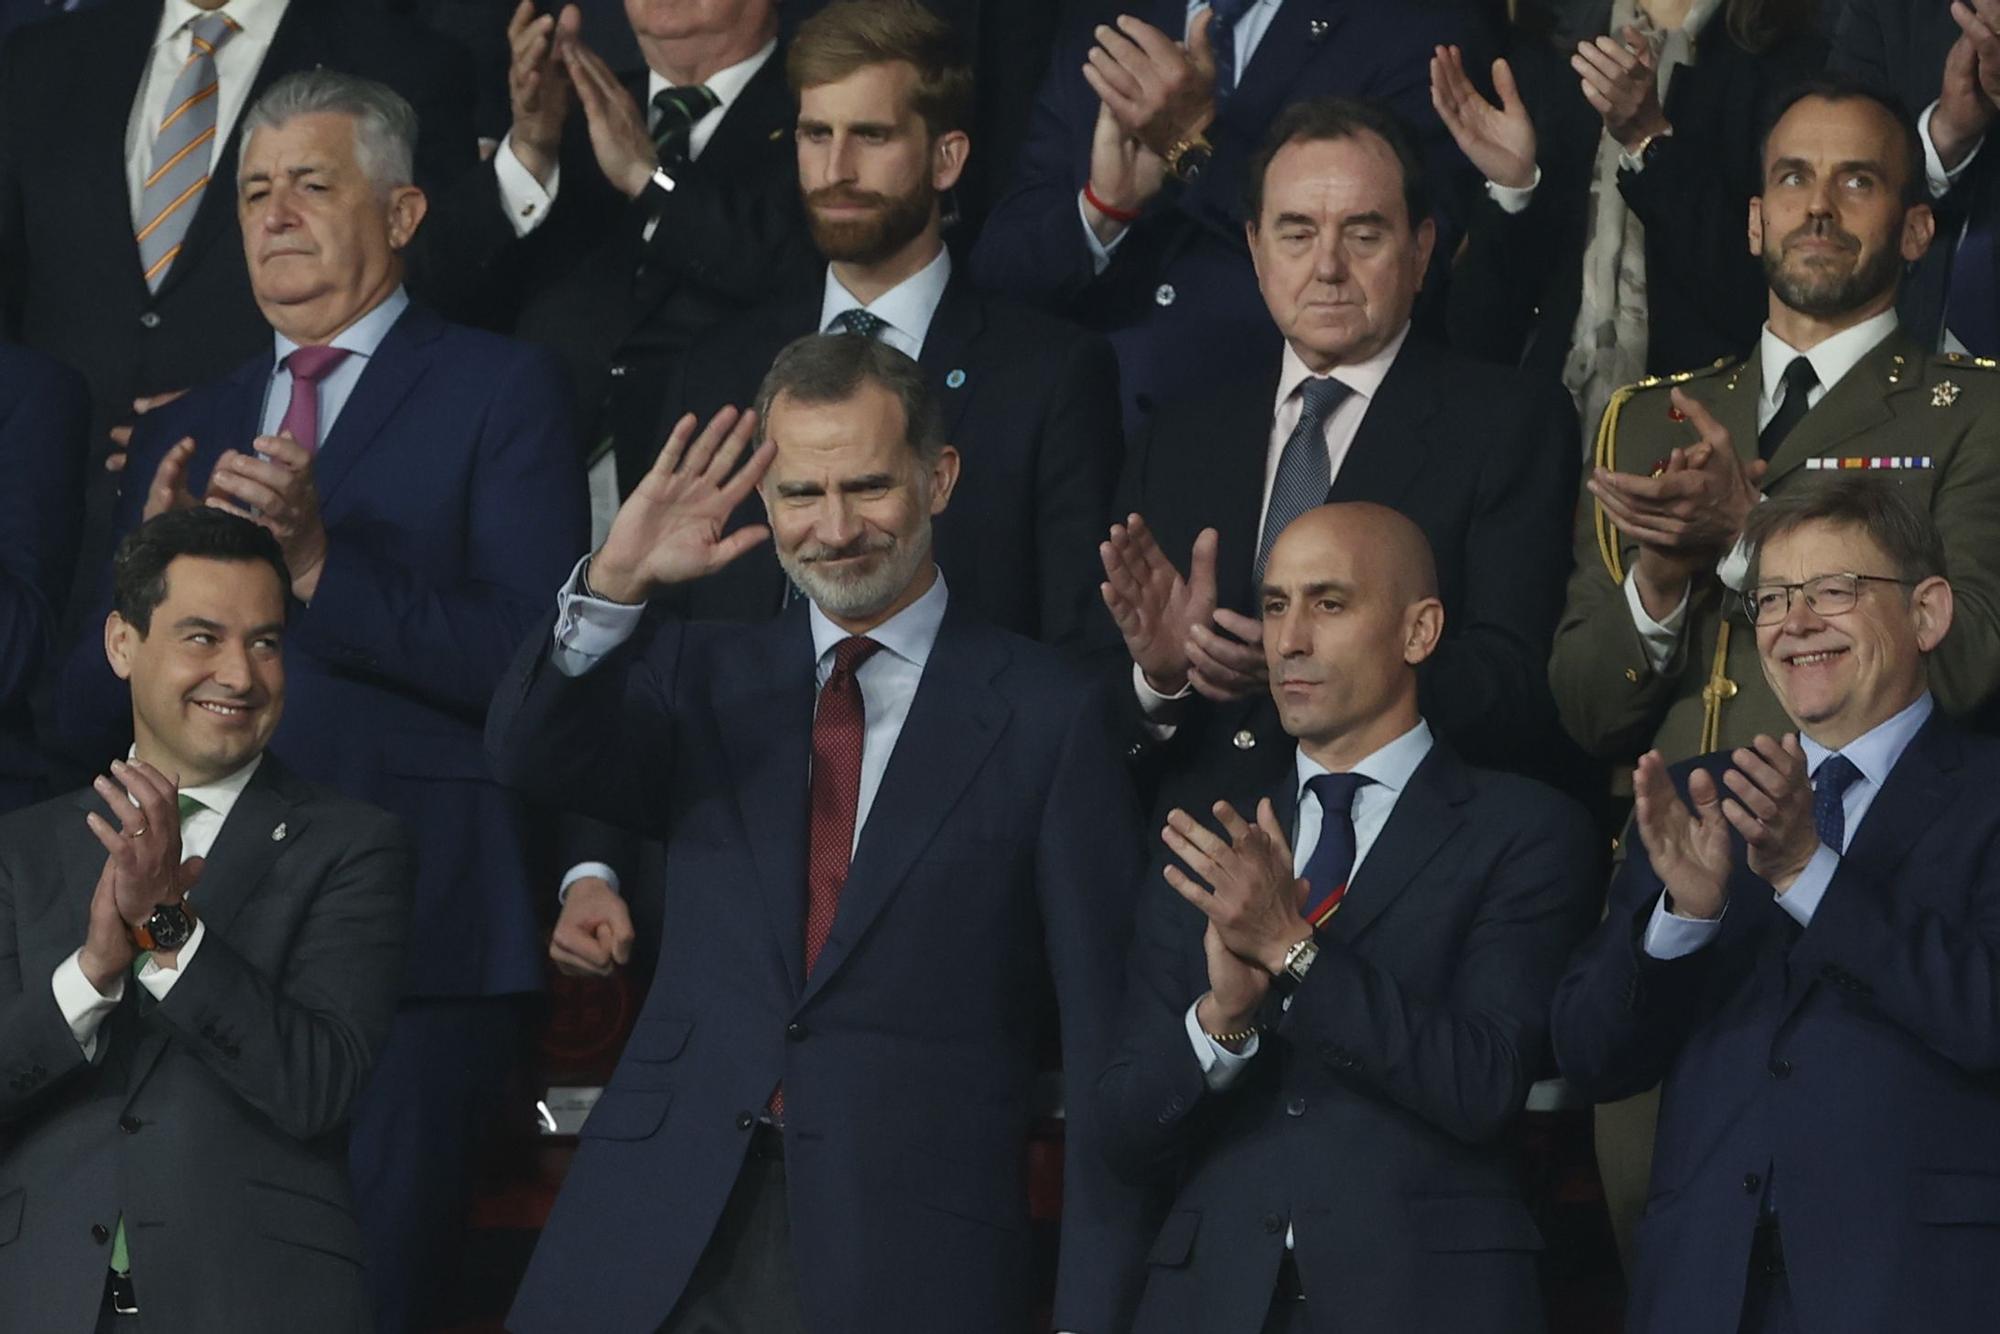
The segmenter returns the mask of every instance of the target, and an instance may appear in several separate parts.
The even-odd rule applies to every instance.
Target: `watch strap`
[[[186,918],[190,934],[196,917],[192,908],[184,899],[175,903],[158,904],[145,921],[130,927],[131,938],[141,951],[151,952],[162,949],[149,928],[153,916],[166,908],[175,908]]]

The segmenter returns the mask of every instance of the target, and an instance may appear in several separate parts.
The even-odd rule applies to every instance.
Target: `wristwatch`
[[[1213,158],[1213,147],[1202,134],[1198,133],[1179,141],[1169,149],[1165,159],[1165,164],[1170,174],[1184,185],[1191,185],[1197,182]]]
[[[158,904],[145,922],[130,928],[132,937],[142,951],[175,951],[184,946],[192,934],[195,922],[194,914],[184,901]]]
[[[1304,980],[1319,952],[1316,940],[1310,936],[1296,942],[1288,949],[1280,969],[1274,976],[1274,984],[1283,995],[1291,995]]]

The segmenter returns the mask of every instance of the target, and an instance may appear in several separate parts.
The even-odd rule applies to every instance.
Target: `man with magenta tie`
[[[542,970],[521,801],[490,780],[479,741],[487,705],[510,653],[587,540],[587,505],[561,372],[551,354],[527,344],[448,324],[404,294],[402,257],[426,212],[426,195],[411,182],[416,119],[408,104],[384,86],[326,70],[280,79],[246,114],[236,197],[251,284],[273,335],[269,352],[143,419],[114,524],[122,534],[157,513],[201,503],[253,518],[277,536],[292,575],[288,646],[292,701],[272,744],[302,775],[401,815],[419,850],[416,903],[401,1005],[372,1083],[356,1108],[351,1161],[379,1329],[421,1326],[428,1294],[449,1271],[477,1135],[501,1121],[496,1105],[517,1047],[523,995],[540,989]],[[93,641],[73,651],[59,704],[65,730],[105,758],[123,752],[124,691]]]

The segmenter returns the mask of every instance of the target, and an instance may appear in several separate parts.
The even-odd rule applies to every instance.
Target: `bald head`
[[[1434,559],[1424,533],[1404,515],[1378,504],[1326,505],[1306,512],[1284,529],[1273,548],[1260,594],[1266,656],[1274,696],[1285,726],[1313,758],[1333,768],[1347,767],[1417,724],[1416,669],[1433,651],[1444,626]]]

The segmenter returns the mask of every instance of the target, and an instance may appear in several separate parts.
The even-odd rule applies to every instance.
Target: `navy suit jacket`
[[[67,595],[81,525],[88,399],[83,378],[52,360],[13,345],[0,344],[0,476],[7,480],[0,487],[0,813],[30,802],[47,770],[36,740],[29,697],[56,650],[56,626]]]
[[[1064,1065],[1080,1079],[1070,1100],[1056,1327],[1085,1334],[1121,1334],[1129,1320],[1141,1227],[1135,1199],[1104,1168],[1083,1073],[1102,1067],[1113,1038],[1140,860],[1136,806],[1094,692],[1054,650],[980,624],[955,603],[949,609],[860,838],[831,933],[809,981],[801,981],[814,654],[805,606],[753,627],[657,620],[582,677],[567,678],[549,663],[549,632],[528,642],[496,698],[487,740],[502,779],[664,840],[666,925],[657,973],[622,1060],[582,1131],[582,1142],[508,1320],[516,1331],[655,1331],[681,1295],[741,1167],[755,1118],[783,1080],[792,1247],[807,1321],[813,1329],[1017,1333],[1030,1327],[1031,1264],[1024,1168],[1041,999],[1050,976],[1060,1003]]]
[[[1428,62],[1435,44],[1460,43],[1472,68],[1485,69],[1485,25],[1457,0],[1421,5],[1365,0],[1286,0],[1206,135],[1216,147],[1213,160],[1194,188],[1163,191],[1126,233],[1102,275],[1095,275],[1076,199],[1086,181],[1099,100],[1080,74],[1095,22],[1079,22],[1058,44],[1015,175],[1016,184],[990,214],[973,255],[974,275],[983,287],[1036,301],[1110,336],[1120,364],[1128,433],[1166,397],[1185,395],[1192,381],[1214,385],[1261,372],[1280,355],[1279,341],[1258,288],[1243,235],[1246,168],[1272,119],[1290,102],[1332,94],[1381,101],[1414,128],[1444,220],[1433,271],[1440,278],[1455,245],[1454,199],[1469,183],[1469,173],[1428,101]],[[1178,41],[1186,25],[1186,0],[1145,0],[1114,7],[1092,5],[1086,18],[1108,23],[1116,13],[1134,13]]]
[[[1553,1038],[1563,1073],[1599,1101],[1625,1097],[1664,1081],[1649,1200],[1640,1227],[1628,1325],[1633,1334],[1720,1334],[1737,1329],[1751,1238],[1768,1180],[1781,1218],[1790,1287],[1801,1328],[1824,1334],[1985,1329],[2000,1305],[2000,928],[2000,802],[2000,742],[1971,735],[1935,713],[1894,767],[1857,830],[1809,927],[1801,931],[1764,882],[1738,864],[1718,937],[1681,960],[1657,961],[1642,951],[1643,929],[1663,888],[1640,840],[1632,838],[1603,923],[1574,960],[1554,1003]],[[1696,764],[1720,776],[1728,757],[1712,754],[1675,768],[1679,786]]]
[[[520,799],[491,780],[480,742],[488,702],[519,638],[533,626],[569,567],[587,547],[587,501],[561,373],[550,354],[523,343],[447,323],[413,305],[387,334],[328,435],[313,469],[330,548],[313,603],[293,606],[286,636],[287,702],[271,747],[302,775],[402,816],[418,848],[418,877],[406,986],[412,995],[504,994],[540,988],[542,952],[524,846],[525,812]],[[198,441],[189,484],[200,496],[220,452],[247,449],[257,432],[273,359],[270,352],[145,418],[135,433],[116,525],[121,535],[137,525],[150,479],[167,447],[186,435]],[[101,615],[74,650],[60,691],[64,731],[114,747],[129,695],[105,662],[97,631]]]
[[[1103,574],[1097,553],[1122,454],[1115,361],[1103,340],[1012,302],[981,295],[957,272],[945,292],[926,334],[920,363],[943,411],[946,439],[961,452],[962,472],[951,506],[936,523],[936,558],[955,599],[993,625],[1069,649],[1116,638],[1097,589]],[[643,459],[620,459],[621,478],[635,486],[678,416],[692,410],[704,423],[725,403],[748,407],[777,353],[793,339],[818,331],[824,278],[789,298],[737,318],[707,336],[682,361],[654,447]],[[785,578],[768,543],[687,590],[687,613],[696,619],[763,620],[781,607]],[[766,521],[762,500],[753,494],[732,519],[732,527]]]
[[[1316,935],[1322,951],[1287,1009],[1268,998],[1258,1052],[1227,1091],[1209,1090],[1186,1030],[1185,1012],[1208,988],[1203,916],[1162,881],[1165,853],[1147,882],[1120,1048],[1097,1088],[1107,1139],[1121,1168],[1138,1180],[1174,1179],[1179,1192],[1152,1245],[1136,1334],[1255,1334],[1272,1297],[1287,1224],[1292,1228],[1313,1331],[1452,1331],[1456,1334],[1542,1334],[1537,1258],[1544,1242],[1525,1205],[1504,1136],[1546,1060],[1547,1004],[1572,944],[1587,930],[1597,899],[1595,839],[1580,807],[1529,779],[1470,768],[1441,740],[1417,767],[1333,918]],[[1268,796],[1282,825],[1295,832],[1297,787],[1292,749],[1266,753],[1262,780],[1245,786],[1221,772],[1200,809],[1219,796],[1247,814]]]

